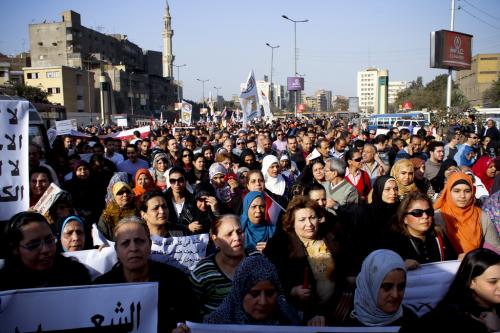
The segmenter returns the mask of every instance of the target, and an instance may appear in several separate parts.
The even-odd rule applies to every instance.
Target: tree
[[[347,98],[343,98],[339,97],[335,100],[333,107],[333,111],[337,112],[338,111],[347,111],[349,107],[349,103]]]
[[[44,91],[41,89],[37,87],[28,86],[23,84],[18,84],[14,86],[14,88],[17,96],[23,97],[29,101],[31,102],[38,103],[49,103],[48,99],[49,93]]]
[[[498,78],[492,85],[491,87],[486,90],[483,94],[484,104],[485,107],[492,107],[490,108],[500,107],[500,78]]]

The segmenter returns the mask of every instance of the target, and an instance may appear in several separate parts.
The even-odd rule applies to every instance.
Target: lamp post
[[[219,93],[219,90],[223,88],[221,87],[217,87],[215,86],[212,88],[216,89],[216,93],[217,109],[218,111],[222,111],[221,110],[219,103],[218,97]]]
[[[205,89],[205,82],[207,82],[210,80],[208,79],[204,79],[204,80],[197,78],[197,82],[198,81],[202,83],[202,94],[203,108],[205,108],[205,97],[204,93]]]
[[[271,59],[270,78],[270,101],[273,102],[273,79],[272,81],[273,75],[273,59],[274,49],[278,48],[281,46],[279,45],[273,46],[268,43],[266,43],[267,46],[271,48]]]
[[[131,96],[130,102],[131,110],[131,114],[133,117],[134,113],[134,97],[132,87],[132,75],[136,74],[134,73],[136,72],[131,72],[129,76],[129,89]]]
[[[173,64],[173,66],[177,68],[177,91],[178,103],[181,103],[180,92],[180,78],[179,69],[182,67],[188,66],[185,64],[181,65],[177,65]]]
[[[294,75],[297,75],[297,46],[296,27],[297,23],[304,23],[309,21],[308,19],[300,20],[294,20],[290,18],[285,15],[282,15],[282,19],[283,18],[290,21],[294,23]],[[298,97],[297,91],[294,92],[295,100],[295,117],[297,117],[297,95]]]

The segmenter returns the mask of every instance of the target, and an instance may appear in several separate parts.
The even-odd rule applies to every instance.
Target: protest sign
[[[77,251],[65,252],[62,254],[67,257],[73,257],[77,259],[80,263],[84,264],[89,271],[92,279],[94,279],[99,276],[111,270],[113,266],[117,261],[116,251],[115,251],[114,247],[105,247],[99,250],[97,249]]]
[[[0,293],[0,320],[2,332],[110,332],[123,333],[127,332],[142,333],[156,332],[158,316],[157,306],[158,296],[158,283],[128,283],[127,284],[101,285],[74,287],[44,288],[9,291]]]
[[[418,268],[407,272],[407,280],[405,294],[403,304],[407,306],[418,315],[421,316],[433,309],[444,296],[448,290],[450,285],[454,278],[460,264],[458,260],[449,261],[424,264]]]
[[[200,234],[191,236],[179,237],[164,238],[157,236],[151,236],[152,242],[151,253],[152,251],[151,259],[157,261],[169,264],[179,268],[186,272],[194,268],[199,261],[205,256],[206,250],[208,243],[208,234]]]
[[[70,134],[72,130],[77,131],[77,120],[75,119],[67,119],[69,120],[65,120],[55,121],[56,131],[57,135],[63,135]]]
[[[1,156],[0,161],[0,220],[8,220],[16,213],[29,209],[29,167],[28,162],[29,116],[28,112],[29,102],[16,100],[0,100],[0,152]]]
[[[63,191],[60,187],[53,183],[50,184],[50,185],[39,200],[35,205],[33,209],[43,215],[47,212],[50,208],[64,192]]]
[[[276,326],[254,325],[225,325],[203,324],[188,322],[186,323],[192,333],[276,333],[308,333],[325,332],[346,333],[350,332],[363,333],[388,332],[398,332],[400,328],[395,326],[383,327],[319,327],[297,326]]]
[[[243,111],[245,124],[261,116],[260,115],[259,101],[255,77],[253,69],[249,74],[244,90],[240,93],[240,104]]]
[[[185,101],[182,102],[181,115],[181,122],[187,125],[189,125],[191,124],[192,114],[192,105],[189,103]]]

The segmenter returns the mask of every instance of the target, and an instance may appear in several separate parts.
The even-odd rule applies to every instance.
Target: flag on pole
[[[215,114],[214,103],[213,99],[212,98],[212,93],[213,92],[209,91],[209,96],[208,105],[210,109],[210,116],[213,118]]]
[[[192,105],[189,103],[185,101],[182,102],[181,117],[181,122],[187,125],[190,125],[191,123],[192,109]]]
[[[270,110],[270,105],[269,100],[264,91],[262,89],[261,91],[261,98],[264,111],[264,116],[271,120],[273,119],[273,116]]]
[[[260,109],[258,99],[258,94],[257,89],[256,82],[253,70],[249,74],[246,84],[245,89],[241,92],[240,97],[240,102],[244,115],[244,124],[260,116]]]

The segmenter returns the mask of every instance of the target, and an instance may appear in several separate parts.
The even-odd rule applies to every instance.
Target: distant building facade
[[[394,104],[396,100],[399,93],[409,87],[409,83],[406,81],[389,81],[388,99],[388,103],[390,104]]]
[[[500,53],[496,53],[492,54],[478,54],[472,57],[471,70],[465,70],[457,71],[456,76],[456,82],[465,96],[470,102],[472,106],[483,107],[488,107],[487,102],[483,99],[483,95],[486,90],[491,87],[492,83],[500,78]]]
[[[368,68],[367,70],[357,72],[357,96],[359,99],[359,107],[361,112],[379,114],[387,113],[388,103],[388,70],[384,69],[380,70],[375,68]]]

